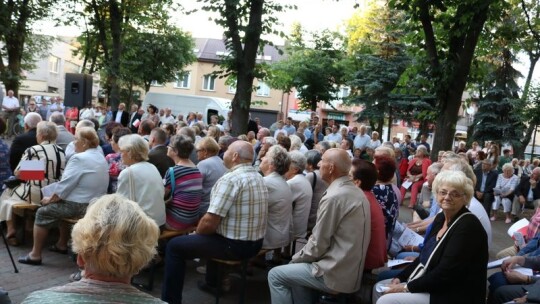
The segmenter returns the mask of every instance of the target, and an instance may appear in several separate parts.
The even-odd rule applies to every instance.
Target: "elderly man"
[[[291,264],[276,267],[271,270],[268,275],[272,304],[303,303],[312,303],[312,289],[320,290],[331,293],[351,293],[356,291],[360,288],[364,267],[365,258],[370,239],[370,205],[362,191],[354,185],[348,176],[351,165],[351,161],[346,152],[340,149],[330,149],[324,154],[320,163],[320,172],[323,179],[329,186],[319,205],[317,221],[312,233],[306,245],[296,254],[292,257]]]
[[[363,125],[359,128],[359,133],[355,136],[354,141],[354,150],[359,149],[363,151],[367,148],[369,144],[371,139],[369,135],[366,134],[366,127],[367,126]]]
[[[540,183],[538,183],[540,176],[540,167],[536,167],[532,172],[530,178],[526,176],[523,176],[515,191],[515,197],[518,198],[514,200],[511,213],[515,221],[519,220],[518,216],[526,205],[533,205],[533,202],[540,199]],[[536,204],[534,207],[535,208],[539,207]]]
[[[115,122],[122,124],[122,126],[127,127],[129,122],[129,115],[125,109],[125,103],[121,103],[118,105],[118,109],[117,111],[113,111],[112,116]]]
[[[164,177],[167,170],[175,165],[174,161],[166,154],[168,149],[166,145],[167,136],[164,130],[158,127],[156,127],[151,131],[148,142],[150,150],[148,154],[149,160],[147,161],[156,166],[161,176]]]
[[[37,145],[36,132],[36,128],[38,123],[42,120],[40,114],[32,112],[27,114],[24,119],[24,125],[25,133],[19,135],[15,137],[11,146],[10,151],[10,155],[9,159],[10,165],[11,170],[14,171],[22,157],[22,156],[26,149],[32,146]]]
[[[62,101],[63,100],[58,97],[55,97],[51,99],[51,105],[50,105],[48,110],[46,119],[49,120],[50,116],[54,113],[57,112],[64,113],[65,107]]]
[[[169,123],[170,124],[175,124],[175,118],[172,114],[172,112],[171,108],[168,108],[168,107],[164,109],[164,114],[160,119],[161,124]]]
[[[65,125],[65,118],[63,114],[58,112],[52,114],[49,120],[55,124],[57,128],[58,134],[57,138],[56,143],[59,146],[63,149],[66,150],[67,145],[72,142],[74,138],[73,134],[66,129],[64,125]]]
[[[206,283],[199,286],[205,290],[216,286],[216,271],[218,266],[211,258],[238,260],[250,258],[257,254],[262,245],[265,232],[268,203],[268,192],[264,183],[263,179],[251,165],[253,157],[253,150],[250,144],[244,141],[236,141],[230,145],[224,155],[223,163],[231,171],[217,181],[212,190],[210,204],[208,211],[201,219],[197,228],[196,234],[174,238],[167,244],[165,273],[161,299],[169,303],[181,303],[185,272],[185,261],[196,257],[207,258]]]
[[[482,162],[481,167],[475,171],[477,182],[475,186],[475,193],[474,197],[481,202],[485,209],[488,215],[491,211],[492,204],[494,200],[494,189],[497,181],[498,175],[497,171],[493,170],[493,161],[489,159],[484,159]]]
[[[3,98],[2,106],[2,110],[7,113],[8,124],[7,129],[7,136],[10,137],[14,135],[13,131],[13,127],[15,123],[16,118],[19,113],[20,109],[20,105],[19,100],[15,97],[14,96],[14,92],[13,90],[9,90],[6,94],[8,95]]]
[[[264,181],[268,191],[268,221],[263,244],[263,249],[274,249],[283,247],[289,244],[290,240],[290,232],[292,208],[292,194],[284,176],[289,169],[290,163],[290,159],[286,150],[278,145],[273,145],[262,159],[259,168],[264,176]]]
[[[262,144],[263,138],[272,136],[270,134],[270,130],[267,128],[263,128],[260,128],[257,133],[256,138],[257,141],[255,145],[254,144],[255,155],[259,155],[258,154],[262,146]]]
[[[142,113],[139,113],[138,105],[136,104],[132,104],[131,106],[131,110],[128,127],[129,127],[132,133],[137,133],[138,129],[138,127],[142,118]]]

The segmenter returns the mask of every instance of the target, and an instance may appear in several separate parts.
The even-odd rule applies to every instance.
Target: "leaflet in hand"
[[[391,268],[400,265],[409,263],[413,262],[411,260],[399,259],[396,259],[392,260],[388,260],[387,265],[387,267]]]
[[[407,180],[403,182],[401,186],[406,189],[409,189],[412,184],[412,182],[411,181],[407,179]]]
[[[516,232],[521,234],[524,236],[526,236],[529,223],[529,221],[528,220],[524,218],[515,223],[511,226],[510,227],[507,232],[510,237],[514,237],[514,235]]]
[[[418,246],[418,245],[423,243],[424,239],[423,237],[412,230],[410,228],[406,227],[405,229],[398,240],[398,242],[402,247],[409,246]]]
[[[490,262],[488,262],[487,267],[489,269],[496,268],[502,265],[503,261],[511,257],[506,257]]]

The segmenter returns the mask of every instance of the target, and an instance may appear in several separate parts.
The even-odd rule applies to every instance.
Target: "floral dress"
[[[374,195],[382,209],[385,220],[385,226],[386,230],[387,240],[390,240],[399,214],[399,205],[398,201],[397,196],[391,184],[384,185],[382,184],[377,184],[373,187],[372,191]]]
[[[109,154],[105,157],[107,162],[109,166],[109,175],[110,179],[109,180],[108,193],[116,193],[118,181],[118,177],[121,171],[126,168],[121,159],[121,153],[113,153]]]

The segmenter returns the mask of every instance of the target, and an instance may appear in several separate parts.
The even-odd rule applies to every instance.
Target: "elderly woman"
[[[292,208],[292,193],[284,177],[285,173],[289,170],[290,163],[290,159],[286,150],[278,145],[271,147],[263,158],[259,167],[264,176],[264,181],[269,193],[268,204],[268,219],[266,233],[264,239],[262,248],[269,249],[281,248],[290,243],[290,232]]]
[[[143,119],[152,121],[154,124],[154,126],[158,126],[160,122],[160,119],[158,113],[158,108],[155,106],[151,104],[147,107],[147,114],[145,118]]]
[[[376,166],[372,163],[359,159],[352,159],[352,166],[349,174],[355,185],[361,189],[370,203],[371,231],[371,236],[366,255],[364,269],[370,271],[377,268],[383,267],[387,260],[387,246],[385,221],[381,206],[379,204],[372,191],[378,178],[378,174]]]
[[[199,209],[199,216],[202,217],[207,211],[210,201],[211,190],[218,179],[227,173],[228,169],[224,166],[223,161],[218,155],[220,148],[217,142],[211,137],[206,136],[199,141],[196,145],[196,151],[199,162],[197,167],[202,175],[202,192],[201,203]]]
[[[7,188],[2,194],[0,198],[0,221],[6,221],[7,229],[7,237],[11,245],[17,245],[17,241],[15,237],[16,230],[15,219],[12,215],[12,209],[13,205],[26,204],[32,204],[39,205],[42,198],[41,188],[55,182],[59,181],[65,166],[65,158],[64,151],[58,146],[55,143],[57,136],[57,129],[55,123],[42,121],[38,123],[36,137],[38,144],[27,149],[15,171],[15,176],[19,178],[19,170],[22,162],[29,160],[43,160],[45,164],[45,172],[44,179],[24,182],[11,189]]]
[[[377,171],[377,180],[372,190],[372,191],[382,210],[385,220],[385,224],[386,238],[389,246],[391,241],[391,237],[394,230],[397,219],[399,215],[399,203],[396,191],[398,187],[394,187],[392,180],[395,176],[396,164],[393,157],[385,156],[380,156],[375,159],[375,164]]]
[[[159,172],[155,166],[147,161],[149,152],[148,143],[140,136],[136,134],[130,134],[121,137],[118,142],[118,146],[121,153],[122,162],[127,167],[119,173],[117,193],[125,197],[138,203],[146,214],[155,221],[158,226],[165,225],[165,209],[163,180]]]
[[[166,229],[181,230],[196,225],[199,219],[199,211],[203,190],[203,178],[199,170],[189,157],[194,148],[193,142],[189,137],[181,135],[174,135],[168,147],[167,155],[173,160],[176,165],[167,171],[163,180],[165,188],[165,196],[171,195],[171,200],[166,203]]]
[[[431,164],[427,150],[426,146],[420,145],[417,148],[415,156],[409,163],[406,178],[403,182],[401,188],[401,201],[403,201],[406,193],[407,189],[410,189],[411,193],[409,205],[408,207],[412,209],[416,205],[417,199],[418,194],[425,180],[427,173],[427,169]],[[403,184],[409,185],[406,188]]]
[[[377,149],[380,145],[381,147],[381,142],[379,138],[379,134],[377,131],[373,131],[371,137],[371,139],[368,145],[369,147],[373,149]]]
[[[379,282],[374,287],[373,303],[383,304],[392,303],[435,303],[439,304],[452,303],[465,303],[476,304],[485,302],[486,294],[486,276],[488,256],[488,247],[487,234],[478,218],[468,210],[467,206],[472,198],[474,190],[473,182],[464,173],[457,171],[443,171],[437,175],[433,183],[433,191],[442,210],[435,218],[431,228],[426,234],[426,240],[418,258],[407,266],[397,277]],[[381,298],[381,287],[385,290]]]
[[[321,160],[322,155],[319,151],[315,150],[311,150],[305,153],[306,159],[306,178],[310,184],[313,191],[313,193],[309,215],[308,222],[308,231],[311,231],[315,225],[317,216],[318,205],[328,186],[326,182],[322,180],[319,169],[318,165]]]
[[[54,225],[59,224],[59,238],[56,244],[49,247],[50,251],[67,254],[68,228],[60,219],[67,218],[79,218],[84,216],[89,202],[94,198],[106,194],[108,182],[107,165],[104,157],[98,149],[99,140],[96,131],[90,127],[78,127],[74,138],[75,152],[67,164],[60,181],[54,184],[51,196],[43,198],[41,202],[43,206],[37,210],[34,224],[33,235],[34,244],[32,250],[27,256],[19,258],[20,263],[32,265],[41,265],[42,259],[42,250],[48,234],[48,230]]]
[[[285,173],[285,177],[292,193],[293,209],[292,214],[292,234],[293,239],[301,238],[305,238],[307,229],[309,215],[313,194],[313,190],[310,183],[306,178],[303,173],[306,167],[306,158],[303,153],[296,151],[290,151],[289,156],[291,161],[288,172]]]
[[[138,273],[156,254],[156,246],[160,231],[154,221],[147,216],[135,202],[130,201],[119,195],[105,195],[89,206],[85,216],[73,227],[72,236],[73,251],[77,253],[77,264],[85,270],[83,277],[80,281],[31,293],[23,302],[28,303],[155,303],[165,303],[148,294],[140,291],[130,284],[131,277]]]
[[[126,167],[122,160],[120,150],[118,143],[120,138],[131,133],[130,129],[126,127],[119,126],[112,130],[109,140],[111,147],[114,152],[109,154],[105,158],[109,167],[109,180],[108,193],[114,193],[117,191],[118,177],[121,171]]]
[[[502,166],[503,173],[499,174],[496,184],[495,188],[493,189],[495,197],[492,207],[491,221],[495,221],[497,211],[502,203],[504,212],[506,216],[505,224],[506,222],[508,224],[512,222],[511,210],[514,193],[516,188],[519,183],[519,177],[514,174],[514,168],[511,163],[507,163]]]

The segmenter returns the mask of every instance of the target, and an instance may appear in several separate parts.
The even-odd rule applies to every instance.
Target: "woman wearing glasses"
[[[461,172],[455,171],[443,171],[437,175],[433,183],[433,191],[442,210],[435,218],[431,228],[426,231],[426,240],[419,257],[400,273],[397,277],[379,282],[374,286],[374,303],[382,304],[397,303],[471,303],[484,303],[486,294],[486,276],[488,256],[488,246],[487,235],[482,225],[476,216],[469,211],[467,207],[472,197],[474,189],[472,181]]]

